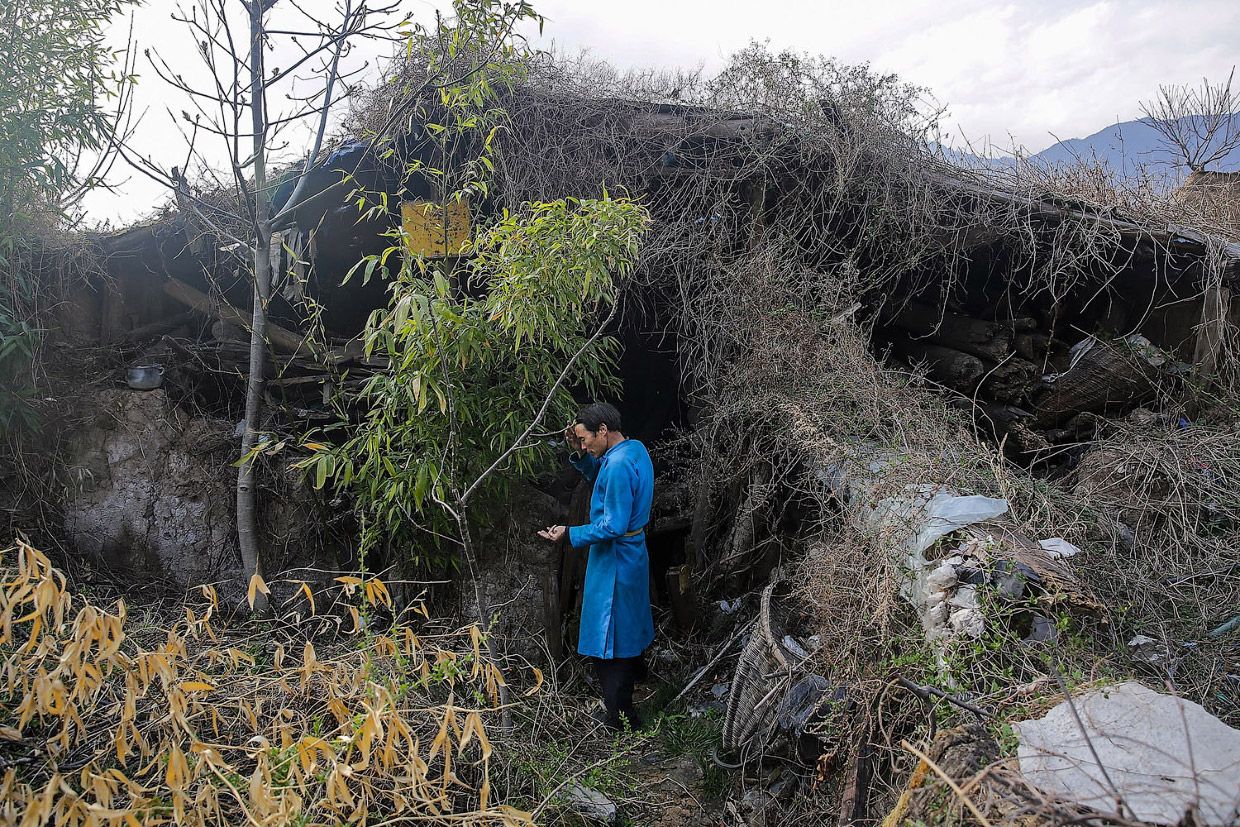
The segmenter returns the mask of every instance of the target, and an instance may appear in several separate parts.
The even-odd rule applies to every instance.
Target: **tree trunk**
[[[457,509],[453,513],[462,541],[464,554],[474,593],[479,626],[483,633],[488,659],[498,667],[502,652],[496,647],[491,628],[492,610],[483,589],[470,528],[468,522],[468,510],[458,496]],[[511,735],[513,730],[512,714],[509,689],[505,683],[501,683],[498,688],[499,701],[501,709],[501,733],[505,736]]]
[[[251,32],[251,109],[253,126],[255,214],[256,233],[252,256],[254,284],[248,379],[241,453],[246,458],[257,444],[263,403],[266,317],[271,281],[270,258],[271,224],[267,202],[265,175],[265,133],[263,47],[263,3],[254,2],[250,4]],[[239,465],[236,490],[237,500],[237,525],[239,548],[247,578],[264,575],[257,533],[257,503],[253,460]],[[253,608],[258,613],[266,613],[268,606],[266,596],[257,591]]]

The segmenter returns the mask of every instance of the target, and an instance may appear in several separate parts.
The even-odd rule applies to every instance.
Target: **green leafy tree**
[[[528,476],[547,466],[549,448],[534,434],[543,423],[563,423],[576,409],[568,384],[580,385],[592,394],[612,385],[617,342],[603,332],[616,307],[618,287],[632,269],[647,219],[645,208],[626,199],[607,199],[529,204],[517,214],[505,214],[479,236],[459,273],[445,273],[436,262],[409,257],[392,280],[390,306],[373,314],[366,332],[367,351],[387,356],[393,367],[368,379],[359,396],[367,412],[359,430],[338,449],[313,459],[319,485],[330,475],[354,494],[365,519],[368,546],[382,538],[468,564],[474,560],[469,512],[477,504],[480,518],[512,477]]]
[[[321,486],[329,476],[353,494],[364,525],[363,549],[382,537],[413,548],[449,544],[453,561],[462,563],[469,576],[480,624],[486,629],[493,617],[480,578],[474,520],[507,479],[531,472],[547,459],[547,447],[536,432],[544,422],[562,423],[575,407],[567,388],[570,380],[593,390],[610,382],[615,343],[603,333],[615,312],[618,287],[636,261],[640,237],[648,219],[645,209],[632,201],[608,199],[535,203],[515,215],[505,214],[478,238],[460,272],[449,273],[422,257],[407,257],[391,285],[391,305],[373,315],[365,333],[367,352],[386,354],[392,368],[369,379],[360,396],[367,413],[354,435],[335,450],[324,449],[308,460]],[[506,687],[500,687],[504,732],[512,727]],[[497,660],[491,637],[487,637],[488,656]]]
[[[136,0],[26,0],[0,5],[0,176],[0,233],[8,237],[16,223],[67,207],[101,179],[103,151],[115,133],[126,98],[130,77],[108,49],[103,32],[109,21]],[[83,159],[95,162],[83,166]],[[6,237],[6,247],[14,242]]]
[[[636,262],[640,238],[650,218],[642,205],[605,196],[601,199],[532,203],[483,221],[474,238],[451,257],[436,259],[410,252],[404,232],[394,233],[396,244],[358,265],[368,279],[377,272],[390,279],[390,303],[370,317],[365,334],[366,353],[386,355],[390,368],[370,378],[360,391],[361,424],[341,423],[350,435],[335,448],[321,446],[305,463],[321,487],[329,481],[352,496],[363,525],[363,552],[387,541],[416,559],[436,558],[467,570],[479,622],[485,629],[493,619],[480,579],[475,532],[510,480],[544,468],[550,453],[540,429],[551,421],[554,433],[576,407],[568,387],[579,384],[592,393],[612,384],[616,342],[604,333],[616,310],[619,291]],[[416,61],[435,74],[447,63],[462,82],[442,87],[430,100],[416,101],[410,110],[430,149],[408,165],[408,176],[420,176],[439,197],[439,218],[445,228],[451,208],[487,197],[492,141],[505,122],[498,92],[520,75],[524,54],[515,48],[498,57],[465,38],[447,38],[422,39]],[[499,688],[505,732],[511,724],[506,687]],[[487,637],[487,654],[496,660],[493,638]],[[388,261],[401,262],[393,275]],[[383,198],[372,209],[387,209]]]
[[[603,332],[615,309],[618,289],[634,265],[648,214],[638,203],[605,196],[601,199],[533,203],[490,219],[456,255],[438,259],[410,252],[403,230],[393,232],[393,246],[358,263],[367,280],[379,272],[389,281],[390,305],[371,315],[365,334],[366,352],[386,355],[392,367],[368,379],[357,400],[365,411],[361,426],[335,450],[326,449],[306,461],[321,488],[329,478],[353,494],[364,526],[363,552],[383,540],[411,550],[413,558],[474,566],[472,518],[486,520],[487,508],[510,478],[529,475],[547,459],[547,447],[534,433],[549,417],[558,424],[574,410],[570,384],[596,393],[611,382],[616,343]],[[496,38],[493,21],[541,20],[528,5],[460,0],[454,5],[456,24],[411,39],[408,63],[415,73],[402,92],[410,129],[421,133],[426,150],[407,163],[406,179],[419,178],[438,196],[439,222],[446,228],[451,208],[487,199],[494,135],[506,125],[500,97],[521,77],[530,57],[509,27]],[[417,76],[457,78],[426,95],[408,93],[421,79]],[[388,210],[386,195],[372,200],[371,211]],[[393,275],[388,261],[401,262]]]
[[[194,193],[179,168],[164,169],[153,161],[128,155],[138,168],[175,190],[184,217],[228,244],[252,278],[253,297],[247,394],[236,489],[238,543],[244,569],[249,576],[252,607],[261,612],[267,610],[254,458],[264,451],[268,437],[262,430],[267,350],[267,310],[272,288],[271,254],[281,232],[300,225],[307,204],[344,200],[355,185],[347,175],[321,189],[312,184],[311,172],[321,153],[332,112],[355,88],[341,61],[359,40],[379,38],[411,43],[469,44],[486,64],[509,51],[513,26],[532,15],[529,4],[482,0],[457,0],[452,18],[437,17],[434,26],[391,21],[401,5],[393,0],[340,0],[330,20],[321,20],[302,4],[275,0],[197,0],[190,13],[179,16],[198,41],[198,56],[214,80],[209,92],[194,86],[163,56],[153,55],[153,66],[165,81],[184,92],[195,114],[183,113],[191,155],[201,167],[207,164],[193,144],[200,132],[220,138],[231,168],[231,201],[225,206]],[[313,145],[292,174],[292,192],[280,207],[270,200],[278,180],[271,172],[284,141],[281,130],[298,121],[314,129]],[[466,85],[471,71],[458,72],[456,63],[436,63],[409,92],[413,99]],[[409,111],[397,107],[369,137],[379,153]],[[301,55],[290,64],[269,70],[264,63],[279,41]],[[283,111],[273,106],[281,91],[285,99]],[[285,22],[271,22],[279,11],[286,12]],[[399,24],[408,27],[402,34],[391,34]]]
[[[134,0],[8,0],[0,5],[0,164],[0,435],[37,426],[37,419],[27,400],[35,391],[35,367],[42,334],[34,318],[38,280],[27,264],[33,233],[51,228],[90,188],[98,185],[113,156],[108,150],[127,109],[131,77],[124,62],[118,64],[104,42],[103,28]]]

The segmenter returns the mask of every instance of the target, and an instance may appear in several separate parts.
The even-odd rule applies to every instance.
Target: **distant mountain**
[[[1162,137],[1147,118],[1139,120],[1124,122],[1103,129],[1085,138],[1075,138],[1062,141],[1032,156],[1031,160],[1048,164],[1070,163],[1077,159],[1095,158],[1121,174],[1140,164],[1156,164],[1164,166],[1181,179],[1189,172],[1164,145]],[[1219,162],[1211,165],[1210,169],[1218,171],[1235,171],[1240,168],[1240,148],[1235,148]],[[1240,128],[1240,113],[1232,116],[1236,128]]]
[[[1156,165],[1176,179],[1182,180],[1189,172],[1164,145],[1162,137],[1151,124],[1149,118],[1110,125],[1087,137],[1063,140],[1042,151],[1028,157],[1029,162],[1051,165],[1071,163],[1077,160],[1095,160],[1104,164],[1121,175],[1129,174],[1138,165]],[[984,159],[956,150],[944,149],[947,158],[967,166],[976,165],[1008,168],[1015,162],[1010,158],[994,158]],[[1240,148],[1235,148],[1220,162],[1210,165],[1209,169],[1220,171],[1240,171]],[[1231,116],[1240,129],[1240,113]]]

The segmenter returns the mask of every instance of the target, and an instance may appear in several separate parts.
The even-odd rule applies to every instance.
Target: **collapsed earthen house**
[[[879,562],[869,553],[891,539],[892,525],[856,516],[857,502],[890,502],[914,484],[1025,501],[991,465],[998,451],[1030,477],[1119,501],[1130,469],[1098,447],[1132,422],[1170,430],[1225,421],[1220,390],[1236,380],[1240,243],[1196,229],[1047,191],[1034,182],[955,168],[903,131],[908,113],[855,78],[827,74],[809,99],[731,100],[716,88],[711,106],[584,95],[571,77],[550,69],[504,100],[510,124],[499,138],[490,199],[470,205],[472,223],[522,202],[623,192],[647,205],[653,219],[614,334],[622,341],[620,407],[634,435],[654,445],[662,477],[650,537],[653,593],[679,635],[701,626],[701,600],[763,592],[760,613],[780,612],[768,582],[793,577],[808,611],[786,608],[774,626],[795,638],[817,622],[822,646],[854,679],[875,643],[867,630],[890,622],[903,559]],[[93,378],[64,393],[78,407],[57,459],[67,484],[57,518],[68,548],[99,563],[187,584],[243,582],[230,509],[233,456],[248,354],[249,280],[227,247],[182,210],[94,242],[92,256],[104,266],[68,283],[56,312],[58,348],[99,354]],[[349,199],[308,201],[281,239],[272,296],[267,429],[297,435],[334,420],[330,400],[386,366],[358,346],[366,317],[387,300],[383,280],[343,279],[361,257],[384,249],[400,215],[360,217]],[[584,560],[569,548],[546,553],[533,529],[581,513],[589,490],[552,474],[519,494],[483,561],[510,651],[564,658]],[[262,523],[272,573],[340,572],[355,564],[349,502],[313,488],[279,457],[267,466]],[[1092,618],[1106,614],[1110,595],[1097,595],[1066,566],[1040,561],[1027,524],[995,514],[947,536],[965,563],[978,547]],[[315,166],[324,188],[344,175],[395,203],[437,201],[428,186],[359,140],[342,144]],[[726,737],[734,750],[763,750],[760,676],[797,661],[772,633],[745,661],[760,687],[733,684]],[[1117,506],[1078,535],[1129,552],[1154,525]],[[844,759],[847,821],[865,812],[863,769]],[[123,382],[127,368],[158,365],[159,388],[134,391]],[[402,163],[427,148],[417,125],[396,140]],[[6,507],[14,527],[31,518],[30,505],[12,494]],[[1175,555],[1169,577],[1196,576],[1198,562]],[[1234,537],[1234,503],[1223,503],[1220,532]],[[1229,600],[1225,590],[1202,599],[1215,615]]]

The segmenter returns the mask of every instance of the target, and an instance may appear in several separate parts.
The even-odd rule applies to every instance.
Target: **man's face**
[[[588,454],[600,459],[606,452],[608,447],[607,442],[608,429],[605,424],[600,426],[598,432],[592,432],[580,423],[575,423],[573,432],[581,439],[583,448]]]

